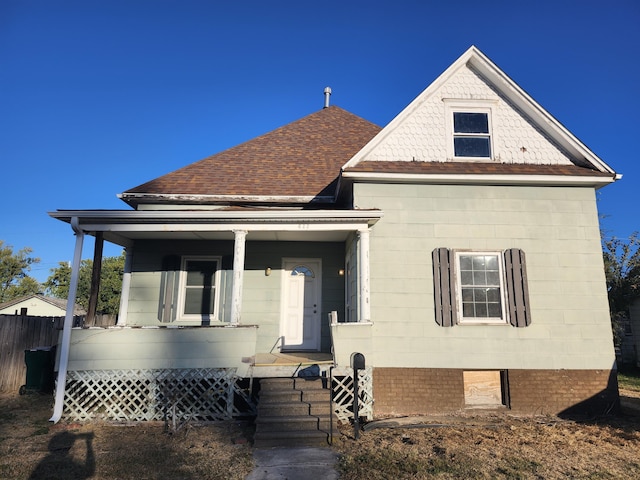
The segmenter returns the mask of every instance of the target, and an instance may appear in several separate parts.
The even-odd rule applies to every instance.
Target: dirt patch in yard
[[[472,479],[567,479],[636,479],[640,477],[640,392],[620,391],[624,407],[622,415],[587,419],[563,420],[556,417],[517,417],[506,415],[497,416],[420,418],[420,424],[412,424],[409,418],[394,428],[371,428],[361,433],[356,441],[352,429],[342,428],[343,436],[335,447],[342,455],[340,462],[341,478],[347,480],[408,479]]]
[[[167,434],[162,423],[141,423],[134,426],[120,426],[98,423],[76,424],[60,423],[53,426],[48,420],[52,413],[52,397],[36,394],[21,396],[1,394],[0,399],[0,479],[62,479],[66,480],[93,479],[156,479],[169,478],[177,480],[202,479],[243,479],[251,472],[253,464],[251,446],[252,429],[243,422],[223,422],[201,426],[185,426],[175,434]]]

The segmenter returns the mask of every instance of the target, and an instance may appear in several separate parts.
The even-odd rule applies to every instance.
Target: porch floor
[[[319,365],[333,364],[333,358],[331,353],[311,352],[287,352],[285,353],[256,353],[253,365],[258,367],[263,366],[294,366],[318,364]]]

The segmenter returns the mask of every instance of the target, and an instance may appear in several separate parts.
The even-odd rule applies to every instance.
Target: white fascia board
[[[344,211],[278,211],[258,212],[210,211],[60,211],[48,213],[54,218],[67,222],[77,219],[79,228],[85,232],[110,232],[120,238],[123,245],[131,243],[126,237],[126,232],[225,232],[237,230],[272,232],[309,232],[354,231],[367,229],[378,221],[384,214],[380,211],[360,211],[356,210]]]
[[[616,181],[620,177],[584,176],[549,175],[509,175],[451,174],[420,174],[353,172],[344,172],[343,177],[357,181],[368,181],[384,183],[396,182],[401,183],[442,184],[481,185],[526,185],[573,186],[591,186],[599,188]]]
[[[342,231],[355,231],[368,228],[368,222],[360,223],[292,223],[280,224],[266,223],[262,224],[258,223],[191,224],[179,223],[150,224],[146,223],[116,223],[80,224],[82,229],[88,232],[104,231],[109,232],[150,232],[154,231],[167,232],[227,232],[235,230],[245,230],[251,232],[319,232]]]

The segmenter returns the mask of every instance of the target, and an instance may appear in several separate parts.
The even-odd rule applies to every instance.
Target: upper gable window
[[[444,98],[445,130],[447,141],[447,159],[455,161],[475,161],[484,162],[498,158],[494,149],[497,140],[495,119],[494,117],[497,101],[490,99],[472,99]]]
[[[453,111],[453,132],[454,154],[455,157],[487,158],[491,158],[491,147],[490,120],[488,112],[477,112]]]

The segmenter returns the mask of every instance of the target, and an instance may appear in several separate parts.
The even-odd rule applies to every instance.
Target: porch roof
[[[175,210],[167,211],[135,210],[59,210],[48,213],[51,217],[70,224],[74,230],[78,230],[91,234],[102,232],[106,241],[124,246],[131,245],[133,241],[141,239],[208,240],[234,240],[234,230],[244,230],[248,232],[248,240],[271,241],[344,241],[350,232],[366,229],[374,224],[384,215],[381,210],[260,210],[248,209],[246,210]]]

